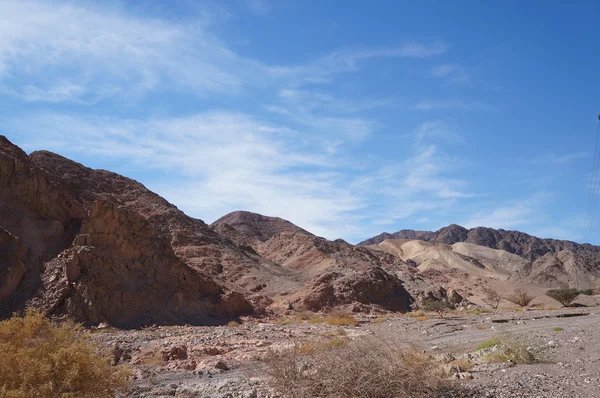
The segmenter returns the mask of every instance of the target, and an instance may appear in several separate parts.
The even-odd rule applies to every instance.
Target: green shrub
[[[122,366],[112,366],[109,357],[98,353],[98,349],[91,341],[88,334],[79,326],[71,322],[56,325],[39,313],[28,311],[23,317],[15,316],[8,320],[0,322],[0,398],[52,398],[56,397],[63,398],[88,397],[95,398],[113,397],[117,391],[127,387],[127,369]]]
[[[482,359],[483,362],[494,363],[501,363],[511,361],[518,364],[525,364],[532,363],[539,359],[546,347],[542,345],[524,338],[505,333],[500,336],[493,339],[489,339],[478,346],[476,350],[485,349]]]
[[[477,346],[475,350],[477,351],[483,349],[490,348],[501,344],[501,342],[499,338],[492,338],[482,342],[478,345]]]
[[[431,300],[425,300],[421,303],[420,308],[426,311],[433,312],[437,313],[442,319],[444,314],[444,313],[455,308],[452,304],[445,300],[435,300],[429,299]]]
[[[573,302],[580,294],[580,291],[576,289],[551,289],[546,292],[547,296],[557,301],[566,307],[570,307]]]

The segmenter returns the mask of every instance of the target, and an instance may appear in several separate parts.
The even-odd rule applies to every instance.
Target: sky
[[[600,179],[593,171],[595,141],[600,109],[600,3],[596,1],[335,1],[331,0],[107,1],[54,1],[0,0],[0,132],[28,152],[45,148],[90,167],[110,170],[139,181],[189,214],[210,223],[229,212],[241,209],[284,218],[318,235],[355,243],[380,233],[403,229],[436,230],[453,222],[469,228],[479,226],[518,230],[542,237],[600,244],[600,221],[587,228],[593,215],[600,218],[590,201],[590,191]]]

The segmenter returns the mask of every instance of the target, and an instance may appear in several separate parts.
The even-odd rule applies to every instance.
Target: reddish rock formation
[[[334,270],[326,272],[310,281],[305,289],[295,296],[293,302],[298,305],[313,311],[317,311],[324,308],[355,303],[374,305],[387,310],[404,312],[408,311],[413,300],[411,296],[403,286],[401,281],[395,276],[378,267],[363,271],[347,270]]]
[[[27,250],[24,244],[16,237],[5,230],[0,228],[0,303],[11,295],[17,288],[27,270],[25,263]]]
[[[264,242],[276,235],[283,232],[290,232],[303,234],[313,236],[311,233],[286,220],[276,217],[270,217],[255,213],[244,211],[235,211],[220,218],[211,224],[211,228],[223,235],[228,237],[234,241],[255,247],[261,242]]]
[[[227,292],[208,277],[189,267],[176,257],[168,243],[159,238],[149,223],[141,216],[109,202],[97,201],[91,205],[89,217],[85,220],[73,246],[61,254],[58,260],[62,264],[64,272],[61,279],[68,287],[68,291],[62,298],[63,302],[51,303],[55,313],[65,313],[78,320],[94,323],[104,322],[109,324],[129,327],[143,324],[164,323],[216,324],[219,318],[250,313],[252,308],[240,293]]]
[[[242,269],[248,263],[260,268],[260,258],[255,254],[248,255],[230,242],[211,231],[202,221],[189,218],[174,207],[136,182],[106,171],[95,171],[48,152],[39,152],[29,156],[0,135],[0,254],[0,316],[7,316],[26,305],[35,307],[57,314],[68,314],[84,322],[105,322],[125,326],[151,321],[162,322],[215,323],[215,318],[248,313],[251,307],[242,295],[224,288],[197,270],[217,273],[229,262]],[[180,253],[196,270],[174,255],[170,242]],[[93,204],[96,199],[107,200]]]

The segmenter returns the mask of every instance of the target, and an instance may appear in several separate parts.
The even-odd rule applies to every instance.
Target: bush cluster
[[[354,398],[358,397],[381,398],[395,397],[400,398],[419,398],[432,397],[458,387],[448,380],[448,375],[442,365],[432,357],[414,349],[400,347],[387,339],[378,337],[357,340],[328,350],[310,351],[310,355],[303,355],[297,348],[278,353],[270,352],[266,362],[266,372],[271,387],[284,396],[292,398]]]
[[[121,366],[112,366],[108,356],[101,355],[82,328],[70,321],[57,326],[40,313],[29,311],[22,317],[15,316],[8,320],[0,322],[0,398],[66,398],[85,397],[96,398],[113,397],[117,391],[127,387],[127,370]]]

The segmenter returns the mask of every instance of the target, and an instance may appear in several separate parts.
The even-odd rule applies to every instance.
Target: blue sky
[[[285,218],[317,234],[356,242],[384,231],[392,232],[404,228],[435,230],[451,223],[520,230],[542,237],[584,241],[597,115],[600,111],[600,78],[599,27],[600,3],[591,1],[478,1],[275,1],[259,0],[150,2],[1,0],[0,11],[0,132],[26,150],[49,149],[94,168],[108,169],[140,181],[189,214],[209,222],[231,211],[242,209]],[[600,244],[599,227],[593,226],[588,242]]]

